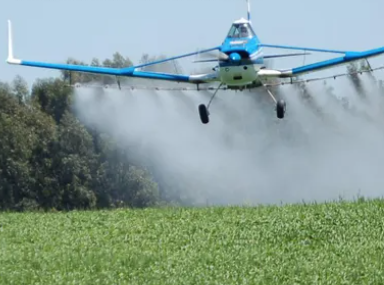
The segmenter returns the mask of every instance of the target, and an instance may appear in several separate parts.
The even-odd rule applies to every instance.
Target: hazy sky
[[[119,51],[125,56],[129,56],[135,64],[144,52],[153,55],[165,54],[170,56],[194,51],[198,48],[207,48],[221,44],[233,20],[246,16],[246,0],[196,0],[192,1],[178,0],[147,0],[143,1],[123,0],[84,0],[80,1],[68,0],[37,0],[31,1],[23,0],[4,0],[0,12],[0,44],[0,54],[4,60],[1,64],[0,73],[1,80],[10,80],[19,73],[31,84],[37,77],[57,76],[59,71],[7,65],[5,61],[7,54],[7,19],[11,19],[13,24],[15,56],[23,59],[56,62],[63,62],[69,57],[90,62],[93,57],[104,59],[112,56],[115,51]],[[253,26],[261,41],[267,43],[282,44],[335,49],[364,50],[384,45],[383,18],[384,4],[382,0],[349,1],[341,0],[304,1],[300,0],[282,1],[262,1],[252,0]],[[275,67],[287,68],[285,61],[280,67],[277,61]],[[294,63],[300,66],[303,58]],[[384,58],[380,57],[375,65],[379,64]],[[311,61],[318,59],[312,55]],[[270,50],[280,52],[284,50]]]

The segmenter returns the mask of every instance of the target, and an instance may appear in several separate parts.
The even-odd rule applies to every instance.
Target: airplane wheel
[[[285,114],[286,108],[286,104],[284,100],[279,100],[277,103],[276,108],[277,118],[282,119],[283,119]]]
[[[206,106],[204,104],[200,104],[202,105],[199,105],[198,109],[201,121],[203,124],[207,124],[209,121],[209,113]]]

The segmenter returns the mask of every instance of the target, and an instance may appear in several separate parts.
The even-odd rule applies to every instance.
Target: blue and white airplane
[[[297,76],[329,68],[354,61],[384,54],[384,47],[360,52],[322,49],[303,47],[275,45],[262,43],[255,33],[252,26],[250,8],[250,0],[246,0],[248,9],[247,19],[242,18],[233,22],[228,34],[223,43],[219,46],[144,64],[122,68],[114,68],[40,62],[14,58],[11,21],[8,21],[8,54],[7,63],[11,64],[61,70],[118,76],[122,76],[190,83],[196,85],[215,82],[220,83],[211,98],[208,105],[202,104],[198,106],[201,122],[206,125],[209,121],[209,106],[221,86],[225,86],[229,89],[246,89],[261,87],[260,83],[269,78],[296,78]],[[219,58],[204,60],[199,62],[214,62],[218,63],[211,73],[192,75],[184,75],[156,72],[141,71],[140,68],[195,55],[212,52],[219,51]],[[296,50],[342,54],[340,57],[290,69],[269,69],[266,65],[265,59],[276,58],[288,56],[302,55],[307,53],[266,55],[263,54],[263,47]],[[267,88],[268,93],[276,103],[276,114],[279,119],[283,119],[286,111],[286,103],[282,100],[277,100],[271,91]]]

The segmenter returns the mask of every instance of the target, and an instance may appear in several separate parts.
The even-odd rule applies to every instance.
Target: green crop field
[[[0,284],[146,284],[229,284],[384,284],[384,201],[376,200],[350,203],[344,202],[313,205],[304,205],[273,207],[167,208],[157,209],[56,213],[0,213]]]

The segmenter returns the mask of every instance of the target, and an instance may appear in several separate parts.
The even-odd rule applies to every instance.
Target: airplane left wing
[[[342,57],[338,57],[333,59],[322,61],[307,65],[296,67],[291,70],[292,75],[295,76],[307,73],[318,71],[329,68],[349,63],[351,62],[378,56],[382,55],[384,52],[384,46],[379,48],[373,49],[361,52],[348,52]]]
[[[299,75],[305,74],[322,70],[346,64],[355,61],[366,59],[384,54],[384,46],[379,48],[373,49],[361,52],[345,52],[344,56],[331,59],[323,61],[315,62],[315,63],[297,67],[295,68],[284,70],[271,70],[263,69],[259,71],[259,76],[287,78],[288,77],[295,77]]]
[[[114,68],[66,64],[52,63],[24,60],[15,58],[13,52],[13,45],[11,21],[8,19],[8,54],[7,63],[15,65],[19,65],[43,68],[62,70],[109,75],[133,77],[171,81],[193,83],[202,83],[214,81],[218,78],[215,73],[194,75],[184,75],[155,72],[147,72],[136,70],[140,68],[178,59],[212,51],[220,49],[220,46],[215,47],[173,57],[134,66],[122,68]]]

